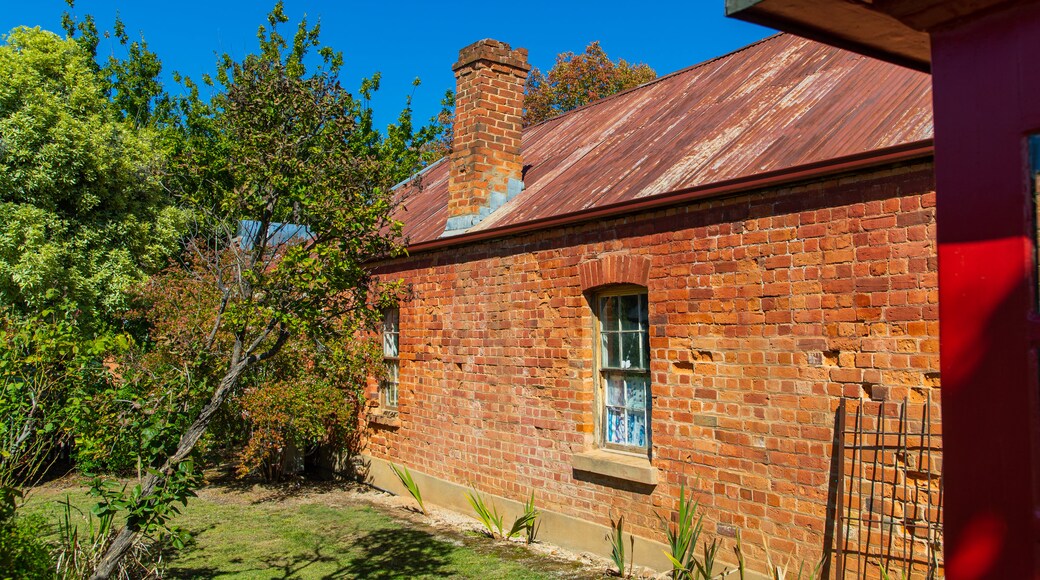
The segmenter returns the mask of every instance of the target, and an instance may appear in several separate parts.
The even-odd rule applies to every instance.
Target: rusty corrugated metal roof
[[[525,129],[522,141],[525,190],[468,231],[476,232],[659,195],[930,139],[933,133],[930,76],[791,35],[779,34],[727,55],[672,74]],[[435,240],[443,233],[447,215],[448,162],[441,162],[423,175],[421,189],[403,188],[404,202],[395,217],[405,223],[404,232],[412,244]]]

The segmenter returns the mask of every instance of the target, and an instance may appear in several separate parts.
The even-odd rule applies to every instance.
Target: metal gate
[[[835,554],[833,565],[837,578],[880,578],[885,571],[888,578],[943,578],[942,502],[943,498],[941,434],[933,432],[933,411],[938,409],[929,392],[919,401],[870,401],[843,399],[838,409],[836,450],[839,456],[836,505]]]

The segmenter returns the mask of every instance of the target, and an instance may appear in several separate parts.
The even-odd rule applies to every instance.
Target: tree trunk
[[[248,365],[246,360],[231,366],[206,406],[200,411],[199,415],[182,436],[175,451],[158,471],[159,475],[150,474],[142,484],[141,497],[146,497],[154,491],[180,462],[187,458],[207,428],[213,416],[222,405],[237,383],[242,373]],[[106,580],[114,575],[121,561],[139,537],[141,530],[125,524],[118,532],[92,575],[90,580]]]

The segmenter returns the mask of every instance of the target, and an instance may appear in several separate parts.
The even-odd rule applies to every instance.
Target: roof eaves
[[[632,199],[605,206],[591,208],[503,226],[407,245],[409,255],[556,227],[568,226],[588,221],[624,216],[628,214],[679,205],[701,199],[736,195],[766,188],[772,188],[844,173],[932,157],[934,150],[932,138],[923,140],[754,175],[662,193],[649,197]]]

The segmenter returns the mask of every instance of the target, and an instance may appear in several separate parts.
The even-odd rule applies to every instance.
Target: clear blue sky
[[[482,38],[492,38],[528,49],[531,65],[547,70],[560,52],[581,52],[589,42],[599,40],[610,58],[650,64],[660,76],[725,53],[772,34],[772,30],[724,18],[724,0],[690,0],[671,2],[546,2],[539,0],[437,2],[285,0],[285,10],[291,21],[284,34],[290,36],[301,16],[321,23],[324,42],[345,54],[344,86],[354,89],[361,78],[380,70],[383,76],[382,87],[373,104],[380,127],[393,120],[402,107],[416,76],[424,82],[414,93],[413,104],[417,121],[423,122],[437,112],[442,94],[455,86],[451,69],[460,48]],[[195,78],[213,70],[217,54],[226,52],[237,58],[256,50],[256,31],[275,1],[224,0],[160,2],[149,0],[77,0],[73,15],[93,14],[101,30],[109,30],[117,12],[132,38],[144,37],[163,62],[167,90],[179,92],[168,76],[174,70]],[[0,0],[0,34],[18,25],[38,26],[59,33],[61,13],[68,8],[63,0]],[[99,57],[121,48],[112,41],[101,41]]]

